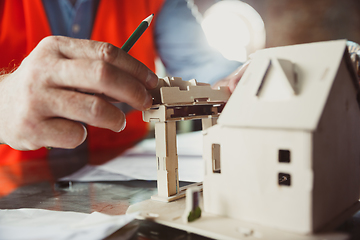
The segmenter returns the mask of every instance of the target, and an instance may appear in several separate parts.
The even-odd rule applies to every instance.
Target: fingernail
[[[151,89],[156,87],[158,84],[159,79],[158,79],[157,75],[153,73],[153,72],[149,70],[148,73],[148,75],[146,81],[147,86],[151,88]]]
[[[84,130],[84,134],[83,139],[81,143],[82,143],[86,140],[87,134],[87,129],[83,124],[82,126]]]
[[[116,132],[120,132],[124,130],[126,126],[126,116],[123,112],[123,117],[121,121],[122,121],[122,125],[118,131]]]
[[[146,97],[143,107],[146,109],[149,109],[152,105],[153,102],[152,97],[150,93],[146,91],[147,94]]]
[[[117,131],[120,132],[124,130],[126,126],[126,119],[124,119],[122,127],[121,126],[120,130]]]

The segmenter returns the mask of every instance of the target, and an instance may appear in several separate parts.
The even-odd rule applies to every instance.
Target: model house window
[[[280,149],[278,153],[278,158],[279,162],[288,163],[290,163],[291,155],[289,150],[286,150]]]
[[[281,185],[290,186],[291,184],[291,175],[286,173],[279,173],[278,176],[278,184]]]
[[[220,144],[212,144],[212,167],[213,173],[221,173],[220,156]]]

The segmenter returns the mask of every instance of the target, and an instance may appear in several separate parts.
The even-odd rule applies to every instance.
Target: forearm
[[[8,76],[10,74],[1,74],[0,72],[0,82]]]
[[[10,74],[1,74],[1,71],[0,73],[0,84],[2,81],[3,80]],[[3,144],[5,144],[1,137],[1,133],[0,135],[0,145]],[[0,85],[0,93],[1,91],[1,83]]]

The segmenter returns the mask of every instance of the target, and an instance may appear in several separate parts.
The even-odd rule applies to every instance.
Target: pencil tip
[[[144,21],[148,22],[148,26],[150,26],[150,24],[153,18],[154,14],[151,14],[150,16],[143,20]]]

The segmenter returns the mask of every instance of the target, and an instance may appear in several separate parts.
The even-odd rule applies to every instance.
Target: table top
[[[0,163],[0,209],[8,209],[31,208],[64,211],[70,211],[86,213],[90,213],[95,211],[111,215],[116,215],[125,214],[128,207],[133,204],[149,199],[153,195],[157,193],[156,185],[156,181],[144,181],[140,180],[115,182],[92,182],[88,183],[74,182],[59,182],[58,179],[68,175],[78,170],[89,163],[94,164],[101,164],[108,161],[121,154],[122,150],[94,153],[90,157],[86,154],[80,154],[49,159],[36,159],[17,162]],[[106,239],[178,239],[176,240],[209,239],[197,235],[174,229],[148,221],[135,220],[125,227],[116,232]],[[340,226],[337,231],[345,232],[349,233],[351,239],[360,239],[360,211]],[[181,182],[181,185],[186,185],[186,182]]]
[[[153,195],[157,193],[156,185],[156,181],[144,181],[140,180],[116,182],[92,182],[88,183],[76,182],[59,182],[58,179],[68,175],[78,170],[90,162],[92,164],[100,164],[109,160],[122,153],[122,149],[114,151],[109,151],[105,153],[95,153],[90,158],[85,154],[81,154],[69,156],[64,156],[52,159],[36,159],[10,163],[0,163],[0,209],[8,209],[31,208],[64,211],[71,211],[85,213],[90,213],[95,211],[111,215],[116,215],[125,214],[128,207],[133,204],[139,202],[149,199]],[[209,239],[203,237],[178,230],[169,228],[152,222],[146,221],[135,220],[112,235],[107,239],[169,239]],[[189,184],[182,182],[181,185]]]

